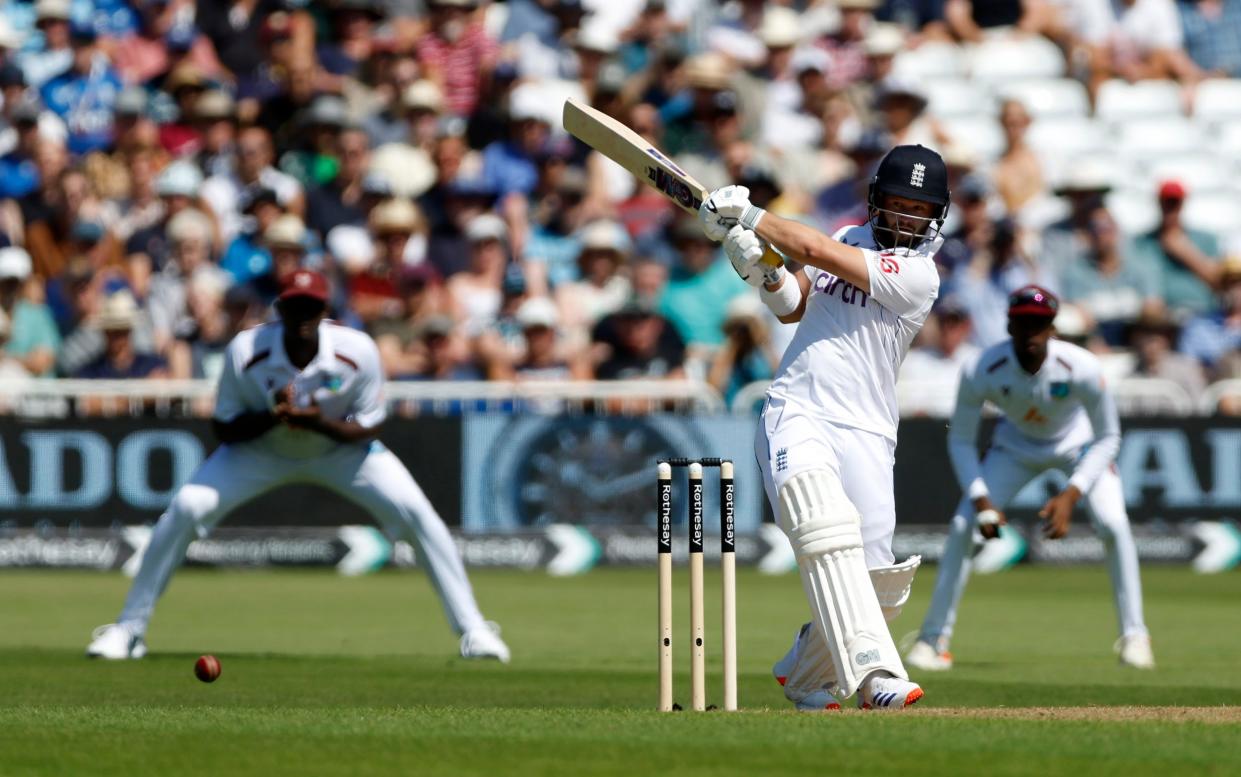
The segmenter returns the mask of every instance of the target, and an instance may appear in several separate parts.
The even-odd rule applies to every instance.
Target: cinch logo
[[[788,465],[788,453],[787,448],[780,448],[776,454],[776,466],[777,472],[782,472],[786,470]]]
[[[915,187],[922,188],[924,183],[924,177],[926,169],[925,165],[922,163],[917,163],[913,165],[910,182],[910,185]]]

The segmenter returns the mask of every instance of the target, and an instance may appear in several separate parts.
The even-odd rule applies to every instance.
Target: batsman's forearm
[[[228,421],[213,420],[212,424],[215,437],[222,443],[240,443],[252,440],[264,434],[276,425],[277,420],[274,415],[265,411],[260,412],[244,413]]]
[[[869,281],[864,254],[861,249],[839,242],[811,227],[767,212],[754,228],[755,233],[786,256],[803,264],[827,271],[851,283],[865,291],[869,291]]]

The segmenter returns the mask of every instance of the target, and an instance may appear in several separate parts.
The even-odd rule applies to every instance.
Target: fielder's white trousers
[[[337,493],[369,511],[390,537],[414,542],[440,597],[451,627],[459,634],[482,625],[483,619],[455,544],[442,520],[406,468],[397,457],[377,441],[369,444],[339,446],[323,456],[303,460],[280,457],[250,444],[223,445],[216,449],[174,496],[170,504],[157,523],[118,621],[142,635],[158,600],[194,537],[205,537],[230,511],[263,493],[283,485],[301,483],[319,485]]]
[[[1125,506],[1121,479],[1110,467],[1101,474],[1084,499],[1093,526],[1105,546],[1121,636],[1146,634],[1137,554]],[[921,629],[920,639],[945,649],[953,633],[959,602],[968,580],[975,541],[976,517],[968,496],[964,496],[957,507],[939,566],[931,604]],[[982,463],[981,473],[990,493],[990,500],[1003,510],[1024,486],[1043,472],[1055,469],[1071,474],[1078,455],[1055,455],[1051,444],[1031,440],[1026,445],[993,445]]]

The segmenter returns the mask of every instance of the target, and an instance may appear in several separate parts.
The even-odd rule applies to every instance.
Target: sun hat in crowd
[[[24,280],[29,277],[32,272],[32,258],[25,249],[14,246],[0,248],[0,280],[7,279],[13,279]]]
[[[541,327],[554,329],[558,325],[559,319],[558,313],[555,303],[547,297],[531,297],[523,302],[518,308],[515,314],[515,319],[521,328],[526,329]]]
[[[281,247],[294,248],[300,250],[305,250],[306,229],[303,222],[297,215],[285,214],[273,221],[263,233],[263,242],[272,248]]]
[[[155,187],[156,193],[161,196],[175,196],[196,197],[203,182],[203,175],[196,165],[188,161],[180,160],[171,163],[160,173],[156,180]]]
[[[507,226],[502,218],[492,213],[483,213],[470,220],[465,229],[465,236],[470,243],[476,243],[490,240],[503,241],[507,238]]]

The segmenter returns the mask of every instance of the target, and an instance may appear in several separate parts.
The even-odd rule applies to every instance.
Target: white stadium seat
[[[1191,192],[1185,204],[1183,218],[1186,225],[1215,233],[1221,241],[1225,241],[1237,230],[1238,216],[1241,212],[1241,193],[1210,193],[1196,194]]]
[[[1233,164],[1220,160],[1219,155],[1197,152],[1152,160],[1146,169],[1146,183],[1152,194],[1163,181],[1175,180],[1184,185],[1190,193],[1201,194],[1235,188],[1237,181]]]
[[[1083,117],[1062,117],[1035,120],[1027,131],[1026,140],[1047,165],[1060,166],[1069,158],[1104,153],[1111,147],[1111,139],[1102,125],[1091,119]]]
[[[1127,189],[1111,191],[1105,198],[1106,206],[1123,232],[1130,235],[1142,234],[1151,230],[1159,223],[1160,213],[1154,193],[1141,189]]]
[[[971,53],[971,74],[977,80],[994,83],[1006,83],[1016,79],[1057,78],[1065,74],[1065,62],[1061,50],[1045,38],[1031,37],[1018,39],[1008,38],[987,41],[975,46]]]
[[[964,50],[955,44],[940,42],[927,42],[915,49],[904,51],[897,55],[893,62],[894,71],[903,75],[909,75],[928,80],[935,78],[958,78],[966,75],[969,63]]]
[[[1113,123],[1122,120],[1182,114],[1182,94],[1180,86],[1173,81],[1157,80],[1141,81],[1131,84],[1122,80],[1114,79],[1102,83],[1097,96],[1096,109],[1097,117]]]
[[[1241,79],[1208,79],[1200,83],[1196,88],[1193,100],[1193,116],[1199,123],[1220,124],[1230,121],[1241,120]]]
[[[1210,146],[1212,151],[1222,157],[1236,162],[1241,161],[1241,122],[1234,122],[1223,125],[1211,140]]]
[[[1001,99],[1015,99],[1021,103],[1033,118],[1085,117],[1090,113],[1089,96],[1084,86],[1076,80],[1063,78],[1035,79],[1016,82],[1002,86],[999,92]]]
[[[1172,116],[1162,118],[1134,119],[1119,125],[1117,149],[1121,154],[1137,160],[1147,160],[1157,157],[1195,152],[1204,148],[1207,141],[1204,133],[1200,126],[1183,117]]]
[[[1005,146],[1004,136],[998,122],[993,118],[983,116],[949,118],[943,121],[943,126],[954,142],[972,150],[983,160],[988,161],[996,159],[1002,152]]]
[[[934,116],[941,118],[951,118],[965,116],[996,116],[997,106],[991,93],[975,82],[963,79],[947,79],[928,83],[929,112]]]

